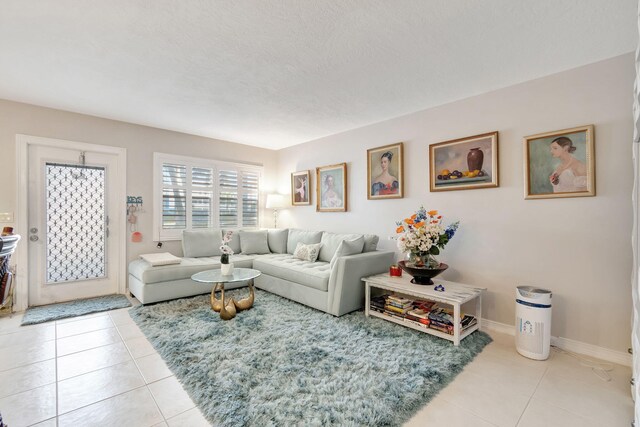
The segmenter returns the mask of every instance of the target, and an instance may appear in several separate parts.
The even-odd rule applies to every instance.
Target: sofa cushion
[[[303,261],[295,258],[289,254],[273,254],[258,256],[254,261],[254,268],[266,275],[286,280],[326,292],[328,288],[330,269],[329,263],[323,262],[315,262]]]
[[[340,234],[336,233],[324,232],[321,239],[322,244],[322,248],[320,250],[319,260],[327,262],[331,261],[334,255],[340,244],[344,240],[353,240],[363,236],[359,234]]]
[[[365,234],[364,237],[364,247],[362,252],[371,252],[376,250],[377,249],[377,245],[379,241],[379,236],[371,234]]]
[[[287,249],[288,229],[268,229],[268,243],[271,253],[281,253],[279,254],[287,253]]]
[[[322,231],[308,231],[296,229],[289,229],[287,243],[287,253],[293,254],[296,248],[298,243],[311,244],[320,243],[322,236]]]
[[[189,278],[196,273],[207,270],[220,268],[220,262],[219,255],[215,257],[187,258],[182,258],[181,264],[158,266],[151,266],[151,264],[141,259],[134,260],[129,265],[129,273],[145,284],[164,282]],[[233,255],[230,261],[237,265],[244,264],[246,260],[250,263],[256,256],[237,255]]]
[[[319,253],[322,243],[310,244],[304,244],[299,242],[294,252],[293,257],[304,261],[315,262],[318,258]]]
[[[364,245],[364,238],[365,237],[361,236],[356,239],[350,240],[344,240],[341,242],[332,259],[330,262],[331,269],[337,261],[337,259],[343,256],[347,256],[362,253]]]
[[[267,230],[258,230],[254,231],[239,231],[239,235],[241,248],[241,253],[246,255],[253,254],[266,254],[270,253],[268,242],[268,235]]]
[[[222,237],[222,233],[220,229],[214,229],[212,230],[184,230],[182,234],[182,238],[183,256],[188,258],[195,257],[210,257],[222,254],[220,250]]]

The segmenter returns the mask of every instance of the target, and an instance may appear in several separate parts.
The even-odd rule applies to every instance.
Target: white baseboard
[[[566,338],[551,336],[551,344],[561,349],[587,356],[622,365],[632,367],[632,355],[628,353],[613,350],[582,342]],[[494,321],[482,318],[481,321],[481,328],[484,329],[510,335],[515,337],[515,326]]]

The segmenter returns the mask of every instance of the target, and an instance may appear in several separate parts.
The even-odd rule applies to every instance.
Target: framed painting
[[[559,198],[595,196],[595,152],[594,129],[593,125],[585,126],[532,135],[524,138],[525,190],[525,199]]]
[[[317,194],[316,201],[316,210],[319,212],[345,212],[347,209],[347,169],[346,162],[334,165],[326,166],[316,168],[316,174],[317,178],[316,183]]]
[[[430,191],[434,192],[439,191],[460,190],[499,187],[498,144],[498,131],[488,133],[452,140],[430,145],[429,149],[430,167]]]
[[[310,170],[291,173],[291,202],[293,206],[307,205],[311,205],[310,180]]]
[[[372,200],[385,199],[402,198],[404,193],[403,164],[403,142],[399,143],[375,148],[367,150],[367,185],[368,189],[367,197]]]

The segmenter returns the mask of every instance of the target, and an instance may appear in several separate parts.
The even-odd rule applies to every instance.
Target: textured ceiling
[[[48,1],[0,0],[0,98],[13,100],[264,147],[281,148],[630,52],[636,47],[637,0],[394,0],[179,1],[171,0],[64,0]]]

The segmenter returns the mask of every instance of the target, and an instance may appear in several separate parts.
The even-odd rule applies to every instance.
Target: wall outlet
[[[14,217],[13,212],[0,212],[0,223],[13,223],[14,221]]]

